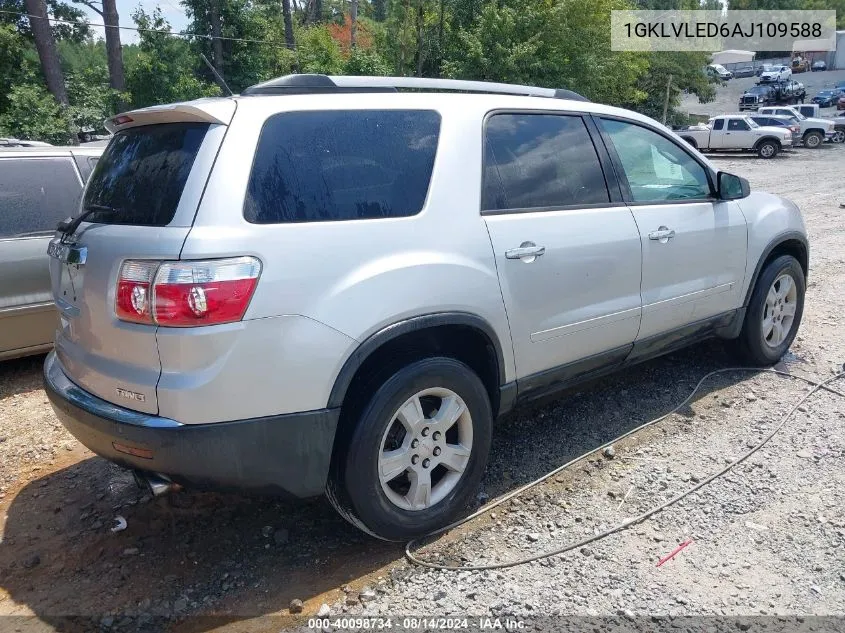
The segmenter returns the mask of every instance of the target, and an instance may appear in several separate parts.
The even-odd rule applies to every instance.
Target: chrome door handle
[[[505,257],[508,259],[521,259],[529,263],[533,261],[537,257],[542,256],[545,252],[545,246],[538,246],[532,242],[526,241],[521,244],[520,247],[511,249],[505,251]]]
[[[675,231],[665,226],[661,226],[658,230],[650,232],[648,236],[650,240],[658,241],[661,243],[666,243],[670,239],[675,236]]]

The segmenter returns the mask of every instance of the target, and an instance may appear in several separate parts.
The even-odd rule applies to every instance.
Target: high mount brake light
[[[167,327],[188,327],[227,323],[242,320],[257,284],[261,269],[260,261],[250,256],[216,260],[159,262],[155,261],[125,261],[121,267],[116,300],[116,312],[119,319],[137,323],[155,324]]]

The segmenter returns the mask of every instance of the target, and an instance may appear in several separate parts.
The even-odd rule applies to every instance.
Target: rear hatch
[[[157,327],[151,323],[134,323],[118,319],[116,309],[118,281],[125,260],[177,260],[193,221],[209,173],[236,105],[232,100],[222,99],[145,109],[116,117],[111,122],[116,134],[101,157],[85,189],[79,213],[89,214],[72,235],[57,235],[50,243],[50,268],[53,293],[62,318],[56,338],[56,352],[68,377],[81,387],[107,401],[145,413],[158,414],[156,387],[161,370],[156,340]]]

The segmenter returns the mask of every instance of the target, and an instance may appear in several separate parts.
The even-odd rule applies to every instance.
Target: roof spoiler
[[[184,122],[192,122],[228,125],[233,117],[236,107],[236,101],[226,98],[210,98],[175,104],[158,105],[122,113],[106,120],[104,124],[107,130],[112,133],[133,127],[156,124]]]

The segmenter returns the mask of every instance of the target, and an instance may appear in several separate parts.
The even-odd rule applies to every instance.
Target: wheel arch
[[[809,269],[809,245],[805,236],[799,232],[791,231],[779,235],[769,242],[759,259],[744,298],[743,307],[748,307],[752,293],[762,271],[768,263],[783,255],[790,255],[796,258],[804,273],[805,281],[808,277]]]
[[[764,136],[757,140],[753,148],[756,152],[762,144],[767,141],[771,141],[775,142],[779,149],[782,149],[782,145],[781,141],[777,137],[771,136]]]
[[[465,312],[441,312],[407,318],[383,328],[365,339],[343,364],[330,393],[328,407],[343,407],[349,404],[348,394],[358,386],[364,386],[365,379],[375,372],[424,358],[439,355],[447,356],[462,361],[476,371],[489,393],[494,413],[510,408],[511,399],[502,397],[506,382],[505,361],[502,343],[491,325],[480,316]]]
[[[680,138],[686,142],[692,147],[698,150],[698,146],[697,142],[694,138],[687,136],[681,136]]]

